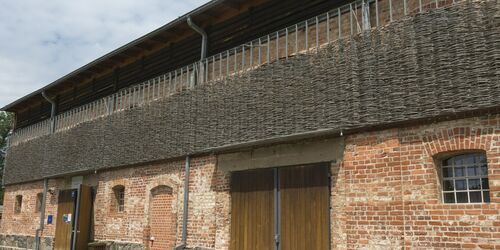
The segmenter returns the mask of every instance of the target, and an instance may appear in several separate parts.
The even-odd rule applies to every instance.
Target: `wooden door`
[[[237,250],[252,250],[257,249],[261,250],[274,249],[274,169],[264,169],[262,170],[254,170],[242,172],[236,172],[232,174],[231,181],[231,234],[230,249]]]
[[[84,250],[88,248],[88,245],[90,233],[90,226],[92,203],[92,188],[84,185],[80,185],[78,192],[78,207],[77,217],[75,223],[76,230],[74,233],[75,240],[74,245],[74,250]]]
[[[313,249],[318,250],[329,249],[329,188],[328,167],[324,166],[316,166],[308,167],[303,166],[299,167],[285,167],[279,169],[280,199],[280,218],[281,250],[300,250]]]
[[[150,241],[150,250],[156,250],[173,249],[175,242],[175,236],[176,222],[172,209],[172,201],[173,197],[172,193],[172,189],[166,186],[160,186],[151,190],[150,217],[150,227],[151,237],[154,237],[154,241]]]
[[[71,249],[72,227],[74,217],[76,194],[76,190],[60,190],[58,197],[58,207],[56,220],[55,243],[55,250],[66,250]],[[63,221],[63,216],[71,214],[71,219],[72,219],[70,223]]]

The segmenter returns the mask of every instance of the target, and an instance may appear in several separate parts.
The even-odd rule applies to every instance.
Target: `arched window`
[[[488,170],[485,153],[469,153],[453,156],[445,159],[441,161],[441,169],[442,189],[443,199],[444,203],[486,203],[490,202],[489,195]]]
[[[16,213],[20,213],[22,209],[22,199],[23,199],[22,195],[18,195],[15,197],[15,201],[14,212]]]
[[[40,212],[42,208],[43,193],[38,193],[37,196],[36,203],[35,212]]]
[[[114,199],[114,203],[112,207],[115,212],[122,212],[124,211],[125,193],[125,187],[122,185],[118,185],[114,187],[113,186]]]

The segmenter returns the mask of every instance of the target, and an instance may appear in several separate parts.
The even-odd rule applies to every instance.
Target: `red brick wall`
[[[174,162],[164,163],[147,166],[143,166],[98,173],[97,193],[94,205],[95,207],[95,240],[104,240],[133,242],[149,244],[149,222],[151,195],[150,191],[159,186],[166,186],[172,189],[172,195],[171,210],[174,216],[178,216],[178,202],[179,198],[178,189],[182,187],[182,183],[179,173],[184,167],[184,161],[176,161]],[[113,188],[118,185],[123,185],[125,188],[125,204],[123,212],[117,212],[114,208],[115,199]],[[176,235],[175,231],[170,233]],[[175,226],[171,228],[175,230]]]
[[[343,210],[333,218],[344,220],[339,235],[333,235],[334,245],[342,246],[342,242],[335,242],[336,237],[345,238],[348,248],[378,247],[383,248],[400,248],[404,246],[416,248],[477,248],[500,247],[500,116],[494,116],[460,120],[407,128],[391,129],[347,136],[344,161],[340,171],[343,188]],[[440,197],[438,170],[433,156],[440,153],[461,150],[484,150],[487,154],[491,204],[443,204]]]
[[[184,172],[185,161],[178,161],[111,171],[98,174],[98,182],[95,206],[95,240],[112,240],[134,242],[143,242],[149,245],[150,227],[150,214],[151,190],[162,185],[172,188],[172,203],[171,211],[175,217],[173,232],[165,232],[176,237],[176,244],[180,244],[182,225],[183,204]],[[224,205],[217,203],[221,187],[228,187],[227,181],[216,169],[216,156],[211,156],[192,158],[190,164],[191,169],[190,176],[189,195],[188,236],[187,240],[189,245],[210,248],[215,248],[217,208]],[[117,185],[123,185],[125,189],[125,211],[121,213],[116,212],[112,209],[114,200],[113,188]]]
[[[94,220],[95,240],[102,241],[118,241],[142,243],[149,246],[150,228],[150,214],[151,190],[159,186],[166,186],[172,189],[171,202],[171,210],[173,214],[171,232],[165,232],[173,236],[176,240],[175,244],[180,244],[182,220],[184,172],[185,161],[182,160],[97,173],[96,194],[94,205]],[[218,197],[224,196],[229,200],[227,176],[216,171],[216,156],[208,156],[191,159],[189,212],[188,223],[188,244],[196,246],[211,248],[215,247],[216,235],[223,235],[227,238],[229,229],[227,225],[221,226],[224,230],[216,230],[217,215],[221,214],[215,211],[229,211],[227,202],[222,202]],[[7,186],[4,205],[4,217],[0,230],[1,234],[18,235],[33,235],[39,224],[39,213],[35,213],[36,195],[43,190],[43,181],[26,184]],[[54,225],[57,212],[57,194],[61,187],[67,187],[67,183],[56,186],[56,180],[50,180],[49,187],[54,191],[54,195],[48,195],[47,214],[54,214],[53,225],[47,225],[45,231],[47,236],[53,236],[55,231]],[[116,211],[113,187],[122,184],[125,188],[125,212]],[[15,195],[23,195],[23,202],[22,213],[14,214]],[[64,180],[57,180],[57,183],[64,183]],[[221,221],[228,220],[225,216]]]
[[[11,186],[7,186],[5,190],[3,209],[3,218],[0,225],[0,233],[3,234],[30,235],[34,235],[37,228],[38,230],[40,219],[40,213],[36,211],[36,204],[37,194],[43,192],[43,181],[36,182]],[[46,225],[42,236],[54,236],[55,230],[57,203],[57,191],[53,194],[49,193],[47,195],[46,210],[45,215],[54,215],[53,225]],[[15,201],[17,195],[22,195],[22,207],[20,213],[14,213]],[[49,180],[49,190],[58,190],[59,183],[54,180]]]
[[[227,176],[216,169],[216,156],[209,156],[202,158],[196,158],[191,161],[191,169],[189,183],[189,203],[188,226],[188,235],[187,242],[189,246],[193,246],[209,248],[215,248],[216,244],[225,244],[225,240],[229,241],[229,227],[219,222],[228,220],[229,212],[227,208],[229,201],[229,179]],[[182,225],[181,217],[180,215],[178,224]],[[183,196],[183,190],[180,190],[179,195]]]
[[[230,237],[230,214],[231,208],[230,185],[230,174],[226,172],[217,171],[216,175],[214,179],[216,195],[215,213],[216,217],[216,226],[215,249],[228,249],[229,245]]]

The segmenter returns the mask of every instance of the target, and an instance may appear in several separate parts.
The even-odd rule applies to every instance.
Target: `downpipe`
[[[48,187],[48,178],[44,179],[44,187],[42,197],[40,213],[40,222],[39,227],[40,228],[36,229],[35,236],[35,250],[40,250],[41,241],[41,237],[40,235],[44,228],[45,208],[47,195]]]
[[[54,133],[55,131],[55,120],[56,106],[56,102],[52,99],[47,96],[45,91],[42,91],[41,95],[51,104],[51,113],[50,117],[51,121],[51,133]]]
[[[194,76],[196,80],[197,78],[200,83],[203,82],[204,69],[203,60],[206,58],[208,42],[208,37],[206,32],[200,27],[193,22],[190,16],[187,19],[188,26],[198,33],[202,36],[201,53],[200,57],[199,66],[198,76]],[[193,82],[191,86],[192,87],[197,83]]]
[[[185,161],[185,174],[184,187],[183,208],[183,218],[182,225],[181,244],[179,245],[174,247],[173,250],[180,250],[184,249],[187,245],[187,233],[188,211],[189,189],[189,184],[190,162],[190,157],[191,156],[187,155]]]
[[[207,48],[208,37],[206,32],[200,27],[193,22],[190,16],[187,18],[187,22],[188,24],[191,28],[202,36],[201,53],[200,60],[202,60],[206,58]]]
[[[182,231],[181,238],[181,243],[173,248],[173,250],[178,250],[185,249],[187,245],[187,232],[188,212],[189,190],[189,184],[190,162],[190,157],[191,156],[187,155],[185,161],[185,175],[184,186],[183,209]],[[199,69],[200,69],[200,73],[204,71],[201,70],[203,66],[202,62],[206,57],[208,36],[204,30],[193,22],[190,16],[187,19],[187,23],[191,28],[202,36],[202,40],[201,49]]]
[[[46,177],[44,180],[44,186],[43,190],[42,197],[40,212],[40,222],[38,229],[36,229],[35,236],[35,250],[40,250],[41,240],[40,234],[42,233],[44,228],[45,210],[47,194],[48,186],[48,180]],[[51,121],[51,133],[55,133],[55,118],[54,120],[56,109],[56,102],[52,99],[47,96],[45,91],[42,91],[41,95],[51,104],[51,113],[50,117]]]

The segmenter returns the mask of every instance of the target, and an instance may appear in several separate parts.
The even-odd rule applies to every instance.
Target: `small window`
[[[37,196],[36,203],[35,212],[40,212],[42,208],[43,198],[43,193],[38,193]]]
[[[114,207],[116,212],[123,212],[124,210],[124,202],[125,190],[124,186],[120,185],[114,187],[113,190],[115,198]]]
[[[17,195],[15,198],[15,203],[14,212],[16,213],[20,213],[22,208],[22,195]]]
[[[454,156],[443,160],[441,164],[441,170],[443,199],[444,203],[490,203],[489,194],[488,171],[486,157],[483,153],[473,153]]]

